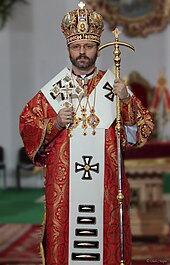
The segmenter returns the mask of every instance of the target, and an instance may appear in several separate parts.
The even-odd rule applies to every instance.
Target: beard
[[[84,55],[81,55],[76,58],[73,58],[70,54],[70,60],[72,64],[76,67],[81,70],[85,70],[94,65],[96,61],[97,57],[97,52],[93,55],[94,56],[90,58]]]

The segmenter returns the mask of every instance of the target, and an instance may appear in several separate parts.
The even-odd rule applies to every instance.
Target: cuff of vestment
[[[130,94],[127,98],[120,100],[121,112],[122,118],[125,125],[134,125],[135,123],[135,107],[133,99],[133,94],[131,97]]]
[[[59,125],[56,121],[56,117],[52,117],[52,119],[51,117],[47,125],[46,132],[46,137],[45,137],[47,141],[51,140],[52,139],[61,132],[64,128]]]

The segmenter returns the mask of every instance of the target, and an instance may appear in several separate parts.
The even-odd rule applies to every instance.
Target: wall
[[[6,30],[2,30],[0,33],[0,94],[1,92],[0,99],[0,125],[1,123],[0,130],[0,145],[5,147],[5,149],[10,150],[12,145],[12,139],[11,110],[11,93],[10,64],[10,49],[9,45],[10,41],[10,36],[8,27],[7,26]],[[11,161],[12,159],[9,152],[6,153],[6,158],[8,162],[9,165],[11,165]]]
[[[15,179],[14,174],[17,158],[17,150],[22,144],[18,129],[18,121],[20,112],[28,100],[49,80],[58,72],[67,65],[69,65],[64,37],[60,30],[60,26],[63,15],[68,11],[77,7],[78,1],[68,0],[57,1],[55,0],[39,0],[33,1],[29,0],[29,5],[20,4],[16,4],[12,17],[9,21],[4,29],[0,33],[0,85],[1,89],[0,106],[0,119],[1,123],[0,138],[0,144],[5,147],[8,170],[8,186],[15,186]],[[122,66],[121,70],[122,76],[126,75],[133,70],[138,70],[154,87],[160,71],[167,68],[167,76],[170,71],[170,53],[168,45],[170,41],[170,28],[168,25],[167,29],[160,33],[150,35],[145,38],[129,38],[122,34],[120,38],[135,46],[136,52],[134,53],[126,48],[122,49]],[[101,54],[98,60],[98,66],[104,69],[112,68],[113,63],[112,52],[112,48],[106,48]],[[110,41],[114,38],[112,33],[106,24],[101,43]]]

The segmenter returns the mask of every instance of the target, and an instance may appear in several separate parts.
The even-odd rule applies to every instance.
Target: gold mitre
[[[67,44],[73,43],[74,41],[83,40],[87,40],[94,41],[98,43],[100,43],[100,37],[102,32],[104,28],[104,24],[102,16],[96,12],[90,9],[85,8],[85,4],[81,1],[78,6],[79,6],[79,8],[67,13],[62,19],[61,28],[66,38],[67,42]]]

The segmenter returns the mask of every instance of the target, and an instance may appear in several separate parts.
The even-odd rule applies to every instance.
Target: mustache
[[[76,60],[83,59],[89,59],[87,56],[83,55],[79,55],[76,59]]]

